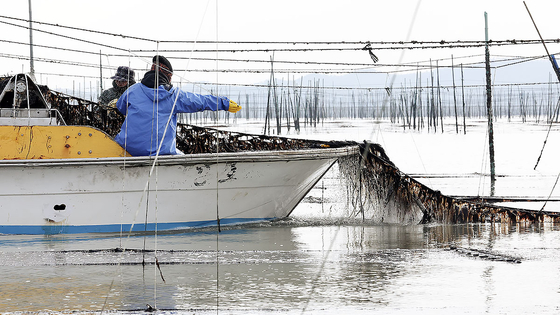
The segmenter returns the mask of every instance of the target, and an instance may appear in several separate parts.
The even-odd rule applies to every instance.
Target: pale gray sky
[[[249,71],[270,69],[270,64],[260,63],[191,60],[190,57],[262,60],[271,60],[272,52],[190,53],[190,49],[252,49],[342,47],[333,45],[221,44],[181,44],[159,43],[154,41],[275,41],[299,42],[406,41],[458,41],[484,40],[484,12],[488,12],[490,40],[525,39],[539,39],[522,0],[477,0],[461,1],[439,0],[397,0],[387,1],[365,0],[329,1],[304,0],[264,1],[260,0],[118,1],[32,0],[33,20],[92,30],[140,37],[155,40],[144,41],[35,24],[34,28],[120,48],[124,51],[64,38],[35,31],[33,43],[103,54],[102,63],[106,67],[128,64],[137,69],[145,69],[148,60],[137,55],[152,55],[155,50],[181,50],[162,54],[170,57],[176,70],[175,79],[229,83],[250,83],[261,82],[269,78],[270,73],[253,73]],[[29,60],[18,60],[16,56],[29,56],[28,46],[5,42],[12,41],[29,42],[28,30],[0,22],[0,61],[2,74],[29,71]],[[481,61],[485,48],[467,49],[427,49],[403,50],[379,50],[373,49],[381,64],[395,64],[399,62],[417,62],[454,56],[458,62],[474,55]],[[80,67],[36,60],[35,69],[41,82],[50,86],[70,84],[76,75],[88,76],[80,84],[99,78],[99,69],[94,67]],[[274,52],[275,61],[298,61],[374,64],[365,50],[345,51],[310,51],[304,52],[282,51]],[[560,1],[526,0],[543,37],[547,39],[560,38],[557,15],[560,8]],[[72,52],[36,47],[34,57],[98,65],[99,55]],[[493,56],[535,56],[545,54],[542,44],[490,48]],[[3,9],[0,16],[28,19],[28,1],[15,1],[1,0]],[[274,69],[339,69],[343,70],[369,68],[365,66],[306,65],[276,63]],[[236,70],[241,72],[223,73],[192,71],[197,69],[214,70]],[[0,21],[27,26],[25,22],[0,17]],[[560,44],[548,44],[549,52],[560,52]],[[111,76],[115,70],[107,68],[103,73],[105,77]],[[127,50],[147,50],[145,53],[128,53]],[[372,68],[382,71],[389,71],[395,67]],[[343,48],[359,48],[361,45],[344,45]]]

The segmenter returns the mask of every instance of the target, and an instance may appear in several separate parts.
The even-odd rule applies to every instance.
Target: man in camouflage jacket
[[[109,105],[114,99],[113,106],[117,99],[127,90],[128,86],[129,87],[136,83],[134,76],[135,75],[134,71],[128,67],[124,66],[119,66],[116,75],[110,78],[113,79],[112,84],[112,88],[103,91],[98,100],[99,105]]]

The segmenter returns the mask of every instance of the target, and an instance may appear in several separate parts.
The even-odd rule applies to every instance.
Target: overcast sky
[[[359,49],[363,44],[341,45],[335,43],[361,41],[484,41],[484,12],[488,12],[490,40],[539,39],[522,0],[477,0],[461,1],[439,0],[394,0],[388,1],[366,0],[327,1],[301,0],[265,1],[261,0],[119,1],[32,0],[33,21],[149,39],[141,40],[106,35],[38,24],[34,24],[35,29],[77,38],[91,43],[34,31],[34,44],[63,48],[67,50],[36,47],[34,53],[36,60],[35,69],[41,82],[52,87],[67,84],[77,76],[86,76],[77,82],[87,86],[99,79],[100,52],[105,86],[110,83],[109,79],[118,65],[129,64],[142,75],[155,51],[170,57],[175,69],[175,80],[238,83],[253,83],[268,80],[270,73],[253,73],[270,69],[270,63],[259,62],[203,61],[188,58],[257,60],[268,61],[274,57],[276,70],[293,70],[292,76],[301,75],[295,73],[297,69],[319,70],[324,69],[337,70],[366,69],[390,71],[399,63],[455,58],[455,63],[466,62],[468,55],[483,61],[484,48],[468,49],[424,49],[404,50],[372,49],[380,64],[392,65],[387,67],[376,67],[368,52]],[[29,42],[28,22],[0,17],[0,22],[13,23],[24,27],[0,23],[0,61],[2,74],[29,71],[29,61],[16,58],[30,56],[27,46],[6,41]],[[548,39],[560,38],[558,19],[560,1],[526,0],[543,38]],[[536,56],[545,54],[543,46],[534,44],[490,48],[493,58],[504,56]],[[29,16],[28,1],[13,1],[1,0],[3,8],[0,15],[27,20]],[[176,44],[156,41],[217,41],[253,42],[331,42],[331,45],[231,44],[180,43]],[[339,48],[350,49],[343,51],[319,51],[213,52],[214,49],[261,50],[280,48]],[[318,64],[284,64],[280,61],[341,63],[346,65]],[[560,45],[547,44],[550,53],[560,52]],[[69,66],[52,60],[63,60],[74,64]],[[94,66],[77,67],[76,62]],[[211,51],[191,53],[191,49]],[[216,68],[221,71],[234,70],[239,72],[215,72]],[[441,60],[441,65],[450,62]],[[84,51],[79,53],[68,50]]]

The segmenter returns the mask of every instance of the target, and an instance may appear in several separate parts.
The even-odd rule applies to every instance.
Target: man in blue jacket
[[[242,109],[239,105],[225,97],[217,97],[210,95],[203,95],[186,92],[172,86],[171,81],[173,70],[170,62],[163,56],[157,55],[153,57],[151,70],[147,72],[141,82],[133,85],[119,98],[116,105],[118,110],[126,116],[120,131],[115,137],[115,141],[121,145],[127,152],[134,156],[148,156],[157,154],[158,146],[164,137],[159,155],[170,155],[179,154],[176,148],[177,113],[190,113],[208,110],[227,110],[234,113]],[[170,120],[166,130],[167,121]]]

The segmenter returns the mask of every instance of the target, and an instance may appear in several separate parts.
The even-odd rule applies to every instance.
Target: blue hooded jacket
[[[155,155],[164,133],[165,127],[170,116],[171,120],[166,132],[159,155],[172,155],[177,154],[176,143],[177,113],[190,113],[208,110],[229,110],[229,99],[224,97],[217,98],[211,95],[203,95],[186,92],[173,87],[168,91],[161,85],[156,89],[150,88],[139,82],[127,89],[117,102],[117,109],[126,116],[120,131],[114,140],[133,156],[144,156]],[[172,107],[177,98],[175,108]]]

